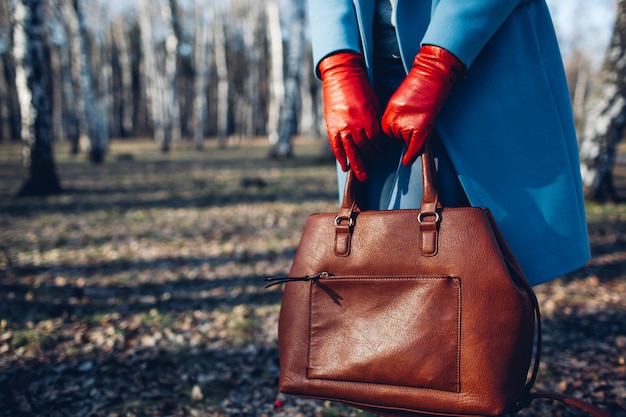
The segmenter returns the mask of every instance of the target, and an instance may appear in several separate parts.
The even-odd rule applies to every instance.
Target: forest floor
[[[203,152],[181,146],[163,155],[151,141],[113,141],[106,163],[92,166],[83,156],[73,157],[63,145],[56,148],[57,169],[65,192],[45,198],[14,198],[22,180],[19,146],[0,144],[0,416],[213,416],[322,417],[367,415],[339,404],[288,397],[278,393],[277,320],[281,297],[280,286],[264,289],[263,278],[287,273],[306,218],[312,212],[335,211],[337,202],[334,163],[320,158],[320,142],[298,139],[292,160],[269,160],[266,142],[258,140],[220,150],[209,142]],[[578,396],[612,411],[615,417],[626,417],[626,203],[587,206],[593,258],[586,268],[536,288],[544,320],[544,347],[537,387]],[[576,416],[580,414],[548,401],[536,401],[519,416]],[[619,165],[616,175],[620,195],[626,199],[626,168]]]

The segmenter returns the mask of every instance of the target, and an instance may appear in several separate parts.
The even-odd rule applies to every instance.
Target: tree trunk
[[[11,137],[10,128],[10,111],[8,99],[9,95],[9,88],[5,75],[5,69],[4,65],[5,59],[5,53],[4,48],[6,44],[4,40],[0,34],[0,142]]]
[[[161,104],[159,90],[162,86],[161,75],[157,68],[156,47],[153,40],[153,31],[150,3],[146,0],[137,0],[136,3],[138,24],[140,29],[141,39],[141,45],[140,49],[142,57],[139,73],[143,86],[142,92],[145,94],[145,99],[151,121],[154,138],[159,144],[163,139],[163,133],[161,123]]]
[[[271,156],[281,158],[291,157],[293,153],[292,138],[297,131],[298,119],[300,104],[300,76],[304,54],[305,7],[303,0],[290,0],[293,8],[291,18],[289,19],[288,50],[286,61],[285,78],[284,82],[285,86],[284,93],[280,108],[278,132],[278,141],[273,147]]]
[[[90,161],[97,163],[102,163],[108,148],[109,139],[108,128],[101,102],[96,93],[95,77],[93,73],[93,69],[91,59],[91,53],[88,40],[89,38],[84,18],[82,0],[73,0],[73,4],[78,25],[79,33],[78,37],[79,47],[83,57],[75,59],[76,64],[80,65],[80,79],[81,93],[83,97],[84,103],[85,118],[88,138],[88,152]]]
[[[618,200],[613,181],[612,172],[615,162],[618,143],[622,137],[626,119],[626,0],[618,0],[615,27],[611,42],[606,52],[600,73],[592,82],[590,94],[585,113],[586,118],[580,141],[581,170],[586,197],[600,202],[607,199]]]
[[[109,31],[104,31],[101,37],[101,43],[96,47],[97,57],[100,62],[94,68],[100,69],[97,73],[97,82],[99,86],[99,98],[97,103],[97,107],[107,141],[107,147],[112,135],[111,128],[114,122],[113,101],[113,41]],[[117,131],[119,137],[119,128]]]
[[[209,59],[212,36],[205,5],[196,0],[194,5],[195,15],[195,34],[193,58],[194,66],[194,86],[193,109],[193,135],[195,148],[199,150],[203,148],[207,109],[207,83],[210,73]]]
[[[63,45],[58,48],[61,79],[61,108],[63,129],[62,129],[65,139],[69,141],[71,148],[71,154],[76,155],[80,152],[79,143],[81,132],[81,126],[84,126],[83,110],[83,103],[82,98],[79,93],[80,77],[78,69],[72,66],[71,47],[63,47],[67,45]],[[70,44],[70,31],[67,25],[66,13],[60,12],[63,16],[63,23],[65,36],[63,44]]]
[[[114,20],[112,24],[111,32],[115,46],[119,68],[119,77],[120,83],[119,88],[119,112],[121,120],[121,136],[127,136],[132,134],[134,130],[134,126],[133,122],[134,118],[132,72],[130,52],[130,48],[124,25],[124,21],[121,17]]]
[[[565,69],[568,82],[570,96],[577,132],[581,131],[581,123],[584,123],[585,113],[585,107],[588,96],[588,92],[591,74],[591,63],[588,56],[578,44],[574,44],[570,53],[570,57],[565,63]]]
[[[181,37],[180,18],[178,10],[178,5],[176,0],[169,0],[168,7],[161,7],[162,19],[168,29],[165,41],[165,68],[167,84],[166,91],[167,95],[166,104],[166,116],[169,140],[175,143],[180,142],[181,137],[180,110],[178,99],[178,91],[177,87],[179,47],[181,42]]]
[[[9,128],[9,112],[8,101],[7,99],[9,90],[7,80],[5,76],[5,60],[8,55],[8,50],[10,46],[10,36],[9,32],[10,28],[10,24],[7,12],[8,12],[8,5],[7,0],[0,0],[0,142],[2,142],[4,138],[10,138]]]
[[[15,25],[13,52],[16,62],[16,82],[22,118],[22,126],[21,133],[24,146],[23,156],[24,162],[25,181],[18,192],[18,196],[33,195],[47,195],[61,192],[61,186],[56,172],[52,144],[52,114],[49,94],[48,75],[50,70],[46,56],[46,29],[45,2],[41,0],[21,0],[16,3],[14,19]]]
[[[86,135],[85,145],[91,162],[102,163],[108,147],[109,138],[108,129],[104,112],[99,108],[102,104],[96,94],[95,78],[91,61],[91,52],[89,48],[88,34],[84,19],[83,8],[80,0],[73,0],[71,5],[63,0],[59,3],[63,8],[63,12],[67,34],[67,38],[70,44],[70,51],[73,70],[78,77],[80,100],[76,103],[82,125],[81,131]]]
[[[62,56],[64,47],[58,48],[55,42],[47,46],[49,50],[50,72],[50,83],[52,88],[50,92],[50,96],[52,111],[53,141],[64,140],[66,137],[64,130],[63,115],[63,92],[62,88],[64,75],[62,64],[63,60]],[[57,28],[63,24],[54,19],[49,25],[57,29],[57,33],[63,31]]]
[[[226,48],[226,37],[224,24],[218,10],[218,6],[214,3],[213,7],[214,13],[213,17],[214,35],[214,55],[216,64],[217,84],[217,132],[219,147],[223,148],[227,146],[228,128],[229,104],[229,85],[228,70]]]
[[[16,78],[16,71],[14,58],[11,53],[12,45],[10,42],[6,45],[6,52],[0,56],[2,71],[0,75],[5,81],[4,86],[5,90],[1,95],[0,100],[3,104],[4,121],[3,122],[3,139],[19,140],[22,137],[20,132],[21,126],[20,105],[17,90],[15,82]]]
[[[266,4],[267,24],[270,49],[270,72],[271,76],[270,83],[269,103],[267,129],[270,145],[275,146],[279,140],[279,120],[282,100],[284,95],[283,68],[284,63],[283,54],[283,47],[280,17],[278,5],[276,0],[268,0]]]
[[[163,41],[164,45],[163,59],[158,59],[157,43],[154,38],[155,32],[152,23],[154,16],[150,13],[156,3],[146,0],[137,0],[138,18],[142,38],[143,66],[146,88],[146,95],[148,99],[152,118],[155,140],[160,144],[162,152],[169,152],[173,139],[180,136],[173,131],[179,126],[178,119],[176,96],[176,66],[178,42],[173,27],[171,9],[157,3],[161,8],[160,27],[165,32]]]
[[[78,44],[74,42],[78,34],[78,29],[75,14],[70,4],[58,1],[54,2],[55,21],[59,24],[60,28],[56,30],[59,80],[56,85],[60,93],[60,106],[58,110],[61,115],[61,133],[64,139],[70,143],[72,155],[77,155],[80,151],[80,137],[85,129],[83,98],[80,92],[80,68],[73,64],[73,56],[77,54],[80,56],[81,52]]]
[[[573,80],[574,85],[573,88],[572,105],[575,121],[584,120],[585,104],[588,94],[589,81],[590,77],[590,69],[588,64],[581,64],[575,78]]]
[[[10,17],[11,11],[7,0],[0,0],[0,77],[4,81],[0,81],[2,91],[0,91],[0,122],[2,139],[18,140],[21,136],[20,129],[21,122],[20,117],[19,103],[15,81],[15,63],[12,54],[13,43],[11,34],[12,26]]]
[[[302,62],[301,79],[301,101],[300,124],[299,131],[302,135],[314,138],[320,137],[321,133],[320,127],[324,122],[322,112],[323,108],[321,104],[321,83],[315,77],[312,68],[312,55],[309,49]]]
[[[257,133],[256,125],[260,112],[259,91],[259,87],[261,76],[260,71],[261,67],[260,50],[260,45],[257,44],[257,33],[259,26],[261,17],[259,11],[259,7],[255,5],[255,0],[248,3],[249,8],[245,20],[243,37],[247,62],[247,77],[245,83],[245,97],[246,103],[245,116],[243,120],[243,134],[249,138],[255,137]]]
[[[10,125],[10,107],[9,96],[10,86],[6,75],[5,63],[8,59],[10,46],[10,25],[8,13],[8,7],[7,0],[0,0],[0,142],[11,138]]]

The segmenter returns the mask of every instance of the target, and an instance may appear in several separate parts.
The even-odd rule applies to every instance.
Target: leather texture
[[[358,206],[358,182],[349,174],[343,204],[337,213],[313,214],[308,219],[285,287],[279,320],[280,390],[287,394],[342,402],[383,415],[470,416],[495,416],[514,411],[518,400],[529,387],[526,381],[533,351],[536,302],[534,295],[486,208],[442,208],[436,191],[432,161],[428,152],[423,152],[425,199],[421,210],[361,211]]]

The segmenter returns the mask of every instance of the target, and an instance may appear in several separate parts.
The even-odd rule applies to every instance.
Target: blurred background
[[[31,161],[53,161],[50,157],[34,158],[33,151],[43,154],[53,151],[43,143],[68,142],[74,155],[84,151],[97,164],[105,159],[111,140],[151,137],[166,153],[176,144],[187,142],[201,150],[207,137],[215,138],[223,148],[232,140],[239,141],[260,136],[268,139],[273,157],[288,157],[292,154],[291,138],[296,135],[317,138],[325,136],[319,83],[313,76],[304,0],[275,0],[259,2],[250,0],[157,0],[153,1],[57,0],[28,1],[2,0],[0,6],[0,138],[3,143],[23,140],[25,169],[31,177],[20,193],[52,193],[61,185],[54,182],[52,162],[48,162],[46,179],[39,180]],[[580,134],[584,181],[591,197],[598,199],[612,193],[609,173],[617,140],[597,137],[619,127],[619,122],[599,120],[597,115],[615,102],[604,93],[624,94],[607,86],[612,73],[621,79],[619,58],[624,52],[619,36],[612,37],[620,10],[614,0],[566,1],[549,0],[562,49]],[[621,113],[613,107],[614,119],[619,119]]]

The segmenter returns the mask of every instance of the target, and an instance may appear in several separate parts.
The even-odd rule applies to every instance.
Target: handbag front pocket
[[[460,392],[460,353],[461,285],[459,277],[347,277],[333,276],[326,279],[311,280],[309,343],[307,378],[379,384],[388,384],[453,392]]]

